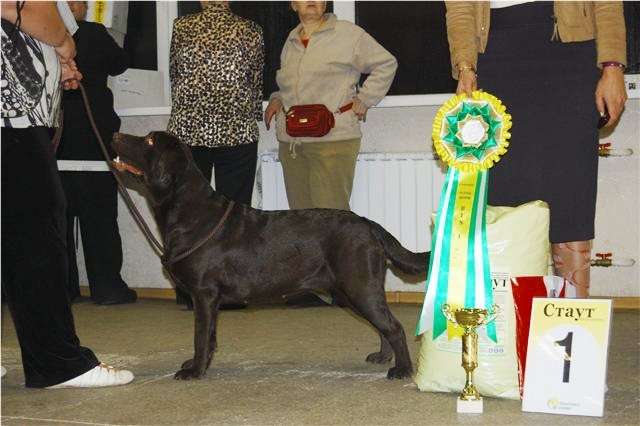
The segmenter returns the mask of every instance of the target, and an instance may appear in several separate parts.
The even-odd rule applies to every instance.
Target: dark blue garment
[[[514,206],[533,200],[543,200],[550,205],[550,240],[554,243],[591,240],[594,236],[598,162],[598,114],[595,103],[595,90],[600,74],[596,64],[596,50],[595,41],[564,43],[559,40],[551,40],[554,32],[553,2],[535,2],[498,9],[491,9],[491,24],[486,52],[479,55],[478,70],[478,86],[502,100],[512,117],[511,139],[508,151],[490,171],[489,204]]]

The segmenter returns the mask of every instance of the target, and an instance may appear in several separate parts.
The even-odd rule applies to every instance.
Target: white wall
[[[632,259],[637,263],[631,267],[593,268],[592,294],[597,295],[620,296],[640,296],[640,218],[640,99],[640,76],[630,76],[635,82],[635,98],[627,102],[626,110],[620,123],[611,135],[603,135],[603,142],[612,142],[615,149],[622,150],[629,148],[633,150],[633,156],[601,158],[594,252],[612,252],[616,261]],[[431,151],[430,128],[437,106],[398,107],[393,105],[440,105],[448,96],[432,96],[394,97],[385,99],[381,105],[392,105],[387,108],[375,108],[370,111],[367,123],[363,127],[364,133],[362,152],[408,152]],[[160,264],[121,200],[119,208],[125,258],[123,273],[125,280],[133,287],[171,287],[162,274]],[[177,14],[176,2],[157,2],[158,68],[157,79],[162,80],[161,89],[148,88],[142,109],[121,105],[119,110],[123,115],[146,114],[167,114],[170,109],[167,74],[168,64],[168,48],[173,20]],[[123,117],[122,132],[143,135],[152,130],[166,129],[167,115],[139,115]],[[338,18],[355,21],[355,1],[341,1],[333,4]],[[268,132],[261,126],[260,152],[278,149],[273,132]],[[149,224],[153,223],[142,198],[132,193]],[[392,275],[388,280],[389,288],[409,288]],[[86,283],[82,254],[79,253],[81,281]],[[131,81],[124,79],[121,84],[136,84],[140,87],[140,81],[133,76]],[[151,84],[144,76],[141,81]],[[423,286],[412,286],[416,291]]]
[[[613,252],[616,259],[633,259],[637,262],[631,267],[592,268],[593,273],[592,294],[611,296],[640,296],[640,269],[637,263],[640,251],[640,99],[628,100],[622,120],[613,133],[604,137],[602,142],[611,142],[616,150],[633,149],[633,156],[601,158],[599,172],[599,192],[596,223],[596,239],[594,243],[594,252]],[[368,113],[368,121],[363,126],[364,134],[362,146],[362,152],[402,152],[431,151],[430,132],[431,124],[437,110],[435,106],[375,108]],[[122,275],[131,287],[171,287],[162,274],[160,263],[129,214],[125,205],[120,201],[119,211],[120,215],[119,221],[123,240],[125,259]],[[167,116],[123,117],[122,132],[143,135],[152,130],[166,129]],[[273,130],[269,133],[261,124],[260,152],[278,149]],[[142,198],[132,193],[149,224],[153,223]],[[82,283],[87,283],[81,252],[79,255]],[[398,278],[388,277],[388,282],[393,289]],[[413,289],[422,290],[423,286],[419,283]]]

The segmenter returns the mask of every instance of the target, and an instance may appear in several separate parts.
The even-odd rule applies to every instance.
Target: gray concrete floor
[[[19,349],[8,311],[4,313],[2,327],[2,365],[9,369],[1,385],[2,425],[74,424],[149,425],[235,424],[266,425],[316,424],[320,425],[507,424],[640,425],[640,313],[636,311],[615,311],[604,418],[595,418],[523,413],[519,401],[485,399],[485,415],[456,415],[454,394],[420,393],[411,380],[389,381],[385,378],[387,367],[364,363],[365,356],[378,348],[378,337],[369,326],[342,309],[333,307],[298,309],[271,307],[222,312],[219,321],[219,347],[211,368],[202,380],[186,382],[173,380],[173,372],[192,354],[193,326],[192,313],[182,310],[171,301],[143,300],[131,305],[103,307],[84,302],[74,306],[77,330],[83,344],[92,348],[102,361],[131,369],[137,377],[131,385],[114,388],[91,389],[37,390],[24,388]],[[417,305],[392,305],[393,312],[402,322],[408,335],[412,335],[419,310]],[[418,347],[417,341],[410,337],[409,346],[414,360]]]

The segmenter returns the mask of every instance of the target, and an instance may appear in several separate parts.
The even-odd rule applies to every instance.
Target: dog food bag
[[[520,399],[516,342],[516,324],[514,304],[511,287],[511,278],[521,276],[538,276],[547,274],[550,251],[550,246],[548,238],[549,226],[549,210],[547,204],[541,201],[533,201],[517,207],[498,207],[488,206],[486,219],[488,247],[492,282],[494,291],[494,301],[499,307],[500,311],[495,320],[497,335],[497,343],[487,338],[486,327],[479,327],[478,332],[479,341],[478,356],[479,365],[474,372],[474,381],[480,393],[484,396],[513,399]],[[448,392],[460,393],[465,383],[465,372],[461,365],[461,355],[462,343],[459,337],[449,340],[446,332],[434,340],[430,331],[421,335],[418,359],[418,368],[414,380],[421,391]]]
[[[518,361],[518,372],[521,398],[523,393],[524,380],[526,365],[526,360],[532,305],[533,297],[576,298],[576,290],[574,284],[570,281],[562,277],[554,276],[530,276],[528,277],[519,277],[513,278],[511,282],[514,301],[515,303],[516,325],[516,341]]]

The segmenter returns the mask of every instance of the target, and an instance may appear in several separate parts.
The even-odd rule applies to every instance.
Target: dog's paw
[[[382,352],[376,352],[369,354],[366,359],[366,362],[376,364],[384,364],[390,362],[393,358],[393,353],[390,353],[386,354]]]
[[[387,377],[389,380],[410,378],[412,374],[412,369],[409,365],[409,367],[400,367],[396,366],[391,368],[388,371]]]
[[[193,368],[183,368],[174,374],[174,379],[179,380],[188,380],[197,379],[203,376],[205,374],[202,372],[200,372]]]
[[[191,369],[193,366],[193,358],[191,358],[182,363],[181,368],[182,369]]]

